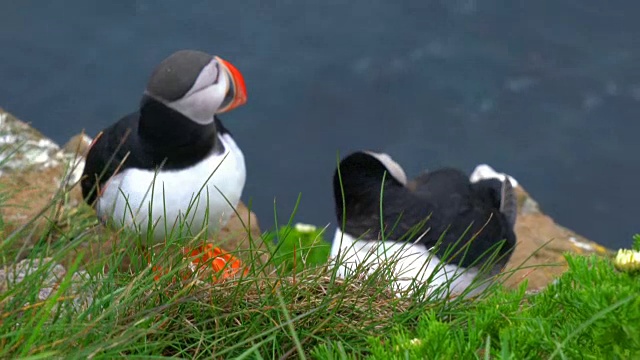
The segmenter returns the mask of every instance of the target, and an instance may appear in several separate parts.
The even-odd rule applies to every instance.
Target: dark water
[[[0,11],[0,106],[23,118],[60,143],[84,128],[92,135],[136,106],[151,69],[174,49],[195,47],[231,60],[244,73],[249,92],[250,104],[223,117],[245,153],[249,172],[244,201],[251,200],[264,228],[272,226],[275,198],[281,223],[285,222],[300,192],[303,199],[296,220],[318,224],[334,222],[330,182],[337,154],[365,148],[388,152],[402,164],[410,177],[422,169],[451,164],[471,171],[476,164],[485,162],[516,177],[558,222],[611,247],[628,245],[632,234],[640,230],[640,3],[629,0],[545,0],[495,1],[452,0],[252,1],[78,1],[50,2],[25,0],[1,2]]]

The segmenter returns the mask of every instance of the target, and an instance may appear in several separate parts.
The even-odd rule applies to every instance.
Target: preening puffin
[[[516,243],[514,228],[517,210],[516,198],[510,180],[483,179],[473,182],[460,170],[447,168],[426,172],[409,182],[401,166],[386,154],[360,151],[343,158],[334,174],[333,182],[336,216],[338,224],[332,246],[331,254],[339,276],[346,277],[353,274],[356,266],[364,266],[369,274],[386,261],[396,277],[394,283],[395,290],[416,289],[412,286],[427,283],[427,294],[446,283],[436,295],[443,296],[463,293],[476,278],[486,279],[500,272],[509,259]],[[477,293],[488,285],[487,281],[465,293],[469,296]]]
[[[177,221],[187,225],[189,232],[194,235],[204,229],[214,232],[226,223],[240,199],[245,182],[246,172],[243,153],[217,115],[245,104],[247,96],[244,80],[240,72],[229,62],[201,51],[181,50],[170,55],[157,66],[150,76],[138,110],[122,118],[96,136],[87,154],[81,187],[85,201],[94,206],[100,219],[105,222],[112,222],[117,226],[135,229],[146,236],[150,227],[153,239],[157,243],[178,230]]]

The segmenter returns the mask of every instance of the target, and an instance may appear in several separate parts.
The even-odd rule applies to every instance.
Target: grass
[[[640,354],[640,303],[638,278],[628,274],[616,273],[608,261],[594,257],[579,257],[567,256],[569,271],[543,292],[528,296],[523,287],[514,291],[499,289],[482,300],[449,309],[436,308],[430,309],[421,314],[415,327],[398,326],[389,336],[369,338],[371,358],[385,359],[416,358],[438,359],[470,358],[536,359],[547,358],[570,359],[578,358],[591,359],[626,359],[637,358]],[[341,343],[334,341],[314,349],[314,355],[320,358],[328,358],[340,354]]]
[[[71,209],[66,203],[68,196],[61,191],[49,207],[25,226],[9,232],[7,222],[0,219],[0,262],[5,266],[24,259],[43,264],[15,284],[9,284],[0,294],[0,358],[160,358],[164,357],[266,359],[286,358],[353,359],[368,357],[376,359],[530,359],[551,358],[624,359],[640,357],[640,279],[637,274],[616,271],[610,258],[567,256],[569,270],[554,283],[539,293],[527,293],[524,285],[514,290],[505,289],[499,284],[489,287],[479,298],[421,301],[417,296],[397,297],[389,291],[385,277],[338,279],[326,265],[329,249],[324,228],[307,228],[293,225],[293,215],[287,223],[251,242],[267,242],[268,261],[263,263],[256,259],[247,274],[222,282],[213,282],[194,274],[183,278],[179,276],[190,264],[180,256],[183,243],[199,244],[203,237],[170,239],[155,260],[175,263],[170,271],[156,280],[137,245],[140,239],[136,234],[106,229],[99,225],[92,210],[86,205]],[[50,273],[56,263],[64,263],[68,271],[53,282]],[[10,194],[0,188],[0,207],[5,206]],[[23,246],[25,237],[36,239],[32,247]],[[72,274],[79,268],[86,270],[80,277]],[[52,293],[43,299],[41,291]],[[44,219],[45,226],[35,226]]]
[[[327,228],[318,228],[314,226],[305,224],[297,224],[294,226],[283,226],[278,229],[264,234],[263,240],[272,254],[271,260],[280,274],[283,276],[294,271],[299,272],[306,269],[323,265],[328,261],[331,245],[323,238]]]

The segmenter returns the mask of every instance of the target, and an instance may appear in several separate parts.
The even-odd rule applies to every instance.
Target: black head
[[[242,75],[232,64],[218,57],[196,50],[181,50],[172,54],[161,62],[152,73],[148,82],[145,92],[145,97],[149,97],[180,113],[189,119],[201,125],[213,124],[215,114],[227,111],[242,105],[246,102],[246,89]],[[144,104],[147,99],[142,99]]]
[[[360,151],[351,154],[342,160],[339,165],[339,169],[335,170],[333,181],[334,197],[338,219],[342,217],[343,201],[343,191],[344,193],[344,199],[348,208],[357,204],[363,201],[378,201],[383,182],[385,188],[392,187],[404,187],[407,181],[404,171],[388,154]]]
[[[372,181],[381,182],[386,173],[386,179],[393,183],[403,186],[407,184],[407,178],[401,166],[388,155],[384,153],[378,153],[366,151],[353,152],[339,163],[339,169],[335,170],[334,180],[338,180],[338,171],[339,171],[343,181],[368,183]]]
[[[176,101],[184,97],[194,86],[203,71],[210,72],[210,76],[215,79],[218,75],[218,69],[213,62],[214,57],[201,51],[191,50],[182,50],[174,53],[162,61],[155,69],[151,75],[146,88],[147,93],[153,96],[168,102]]]

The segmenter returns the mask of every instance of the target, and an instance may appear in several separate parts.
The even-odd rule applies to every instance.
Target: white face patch
[[[211,124],[214,120],[214,115],[224,100],[230,85],[228,74],[223,70],[222,65],[215,59],[203,68],[191,89],[181,99],[171,102],[161,101],[169,107],[181,113],[197,123],[203,125]],[[213,83],[217,80],[217,83]]]
[[[405,173],[401,166],[391,158],[388,154],[384,153],[378,153],[367,151],[364,152],[374,157],[382,163],[385,167],[390,175],[392,176],[399,182],[405,187],[407,183],[407,178]]]

